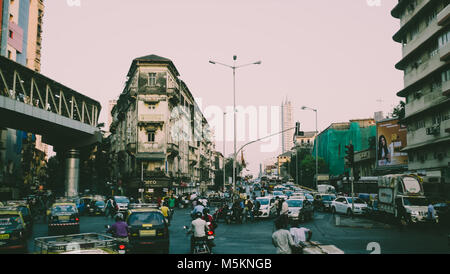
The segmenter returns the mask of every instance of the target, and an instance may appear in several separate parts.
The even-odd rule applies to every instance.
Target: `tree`
[[[394,108],[391,115],[392,118],[398,118],[399,120],[403,120],[405,117],[405,103],[404,101],[400,101],[398,105],[395,107]]]

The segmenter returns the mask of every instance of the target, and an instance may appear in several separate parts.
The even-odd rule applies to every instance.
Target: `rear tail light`
[[[119,245],[119,249],[122,250],[126,249],[125,248],[125,245]]]
[[[210,236],[214,234],[214,232],[212,231],[208,231],[208,235]]]
[[[79,218],[77,216],[75,219],[76,222],[79,222]]]

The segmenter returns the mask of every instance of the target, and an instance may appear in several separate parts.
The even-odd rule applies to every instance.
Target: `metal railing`
[[[93,126],[97,126],[99,114],[101,109],[100,103],[34,71],[0,55],[0,95],[4,96],[47,111]]]

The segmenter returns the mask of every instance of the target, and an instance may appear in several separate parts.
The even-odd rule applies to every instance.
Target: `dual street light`
[[[316,178],[315,182],[316,184],[316,188],[317,190],[318,178],[318,154],[319,144],[318,131],[317,114],[317,109],[310,108],[306,106],[302,106],[301,110],[310,110],[315,112],[316,120],[316,138],[315,136],[316,144]]]
[[[236,98],[235,94],[236,95],[235,91],[236,91],[235,79],[236,69],[251,65],[259,65],[263,62],[259,61],[243,65],[237,66],[236,65],[237,56],[235,55],[234,54],[233,59],[234,62],[233,66],[210,60],[209,63],[214,64],[218,64],[232,69],[233,71],[233,101],[234,123],[234,144],[233,165],[233,191],[235,191],[236,187],[236,158],[237,154],[236,149]],[[224,157],[225,159],[225,154]]]

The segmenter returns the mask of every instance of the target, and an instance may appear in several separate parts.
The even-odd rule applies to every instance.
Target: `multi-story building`
[[[289,129],[294,127],[294,124],[292,114],[292,105],[290,101],[286,98],[286,99],[283,103],[282,101],[281,110],[281,115],[282,131]],[[293,146],[293,138],[295,131],[296,130],[292,129],[282,133],[282,153],[284,153],[290,150]]]
[[[291,160],[292,155],[292,151],[288,151],[282,154],[277,157],[277,167],[279,176],[283,178],[287,176],[289,176],[289,164]],[[286,162],[288,166],[287,168],[283,166]]]
[[[313,148],[316,135],[316,134],[315,130],[314,132],[304,132],[303,136],[298,135],[294,135],[294,144],[296,148],[308,148],[312,149]]]
[[[42,36],[42,20],[44,12],[44,0],[2,0],[0,3],[0,55],[4,56],[18,63],[36,71],[40,71],[41,50]],[[21,169],[22,163],[23,145],[26,141],[27,134],[19,130],[0,128],[0,184],[13,185],[19,184],[22,180],[17,179],[25,176]],[[42,140],[42,136],[36,136],[33,139],[33,146],[38,150],[36,154],[45,159],[48,151],[48,147]]]
[[[407,147],[402,150],[408,153],[408,169],[413,172],[418,172],[425,175],[425,182],[432,182],[442,185],[443,182],[450,183],[450,71],[450,0],[401,0],[391,11],[392,16],[400,20],[400,28],[393,37],[395,41],[402,44],[402,59],[394,66],[400,70],[404,71],[404,88],[396,94],[400,97],[404,97],[406,101],[404,122],[407,126]]]
[[[172,190],[178,193],[196,191],[213,183],[214,177],[214,160],[215,146],[208,123],[185,83],[179,79],[179,73],[172,61],[166,58],[154,55],[150,55],[134,59],[128,73],[128,80],[123,91],[112,110],[113,121],[110,128],[111,136],[111,151],[115,159],[113,179],[124,186],[127,191],[127,195],[134,196],[138,195],[138,189],[143,189],[150,196],[160,196]]]

